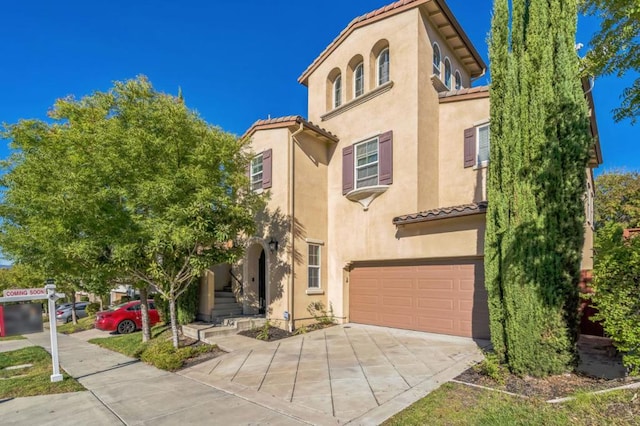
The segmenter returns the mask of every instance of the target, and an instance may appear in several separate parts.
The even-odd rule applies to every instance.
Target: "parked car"
[[[72,321],[72,303],[66,303],[56,308],[56,319],[63,322],[67,323]],[[76,314],[76,318],[83,318],[87,316],[86,309],[88,302],[79,302],[75,304]]]
[[[112,307],[108,310],[96,313],[95,328],[106,331],[115,331],[120,334],[126,334],[134,332],[142,327],[141,309],[141,305],[140,301],[133,301]],[[160,321],[158,312],[155,307],[153,300],[149,300],[149,319],[151,327]]]

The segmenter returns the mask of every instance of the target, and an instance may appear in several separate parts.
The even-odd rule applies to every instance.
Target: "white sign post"
[[[53,279],[47,279],[45,288],[21,289],[12,289],[3,291],[3,297],[0,297],[0,302],[28,301],[48,299],[48,308],[50,327],[51,350],[53,369],[53,373],[50,377],[52,382],[58,382],[63,380],[63,376],[60,372],[58,355],[57,334],[57,325],[55,315],[55,301],[66,296],[63,294],[55,293],[55,287]]]

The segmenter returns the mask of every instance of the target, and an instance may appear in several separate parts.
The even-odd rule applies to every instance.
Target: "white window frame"
[[[354,189],[358,189],[365,188],[378,185],[380,177],[380,159],[379,157],[380,153],[379,138],[377,135],[376,137],[370,138],[354,145],[354,150],[353,154],[354,158]],[[376,160],[362,165],[358,167],[358,147],[369,143],[375,141],[376,145]],[[376,177],[376,181],[374,184],[360,185],[358,179],[358,170],[364,168],[369,167],[375,163],[377,170]],[[371,175],[365,179],[371,179]]]
[[[354,81],[353,90],[354,98],[361,97],[364,93],[364,65],[361,61],[354,69],[354,78],[353,83]],[[360,76],[357,75],[360,73]]]
[[[341,74],[340,74],[334,79],[333,86],[333,107],[335,108],[339,107],[342,103],[342,81]]]
[[[308,243],[308,254],[307,258],[308,268],[308,276],[307,289],[321,289],[321,260],[322,252],[321,245],[316,243]],[[312,252],[312,248],[317,248],[317,264],[312,264],[312,260],[311,258]],[[312,283],[311,278],[311,270],[317,271],[317,283]]]
[[[377,61],[377,78],[376,78],[378,86],[382,85],[386,83],[390,80],[390,60],[389,47],[383,49],[378,56]],[[383,76],[382,69],[386,63],[386,80],[382,81]],[[383,62],[381,61],[386,58],[386,61]]]
[[[488,132],[487,151],[490,154],[490,123],[487,122],[476,126],[476,168],[486,167],[489,163],[489,155],[486,160],[480,160],[480,142],[481,144],[480,133],[481,129],[486,128]]]
[[[254,156],[251,161],[250,170],[250,176],[251,188],[253,191],[257,191],[262,190],[263,186],[264,169],[263,168],[263,154],[261,154]],[[259,162],[260,171],[254,171],[254,166],[257,167]]]
[[[452,67],[451,62],[448,57],[445,57],[444,62],[444,83],[447,88],[447,89],[451,90],[452,86]]]
[[[433,66],[433,74],[440,78],[441,75],[441,71],[440,67],[441,61],[441,51],[437,42],[434,42],[432,48],[433,46],[433,60],[432,58]],[[436,57],[436,53],[437,51],[437,55]]]
[[[456,70],[454,75],[455,89],[456,90],[460,90],[462,87],[462,78],[460,73],[459,70]]]

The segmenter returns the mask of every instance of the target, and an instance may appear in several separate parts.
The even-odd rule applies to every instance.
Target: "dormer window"
[[[440,69],[441,55],[439,46],[435,42],[433,45],[433,74],[439,78],[441,74]]]
[[[361,63],[356,66],[354,73],[354,98],[361,96],[364,92],[364,70],[363,63]]]
[[[451,84],[452,80],[452,70],[450,60],[447,58],[445,58],[444,63],[444,82],[446,87],[450,90],[452,86]]]
[[[457,70],[456,69],[455,76],[455,88],[456,90],[460,90],[462,87],[462,80],[460,72]]]
[[[379,86],[389,81],[389,50],[390,49],[386,48],[379,54],[377,62],[378,64],[377,71],[378,75],[377,82]]]
[[[341,75],[338,75],[335,79],[333,85],[333,107],[336,108],[340,106],[341,105],[342,93],[342,82]]]

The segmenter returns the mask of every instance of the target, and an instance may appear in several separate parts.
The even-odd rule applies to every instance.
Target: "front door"
[[[259,260],[258,283],[259,309],[259,314],[265,314],[266,310],[266,262],[265,253],[262,249]]]

